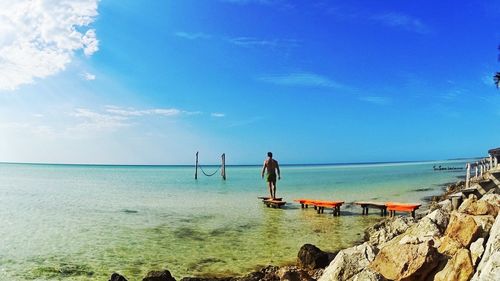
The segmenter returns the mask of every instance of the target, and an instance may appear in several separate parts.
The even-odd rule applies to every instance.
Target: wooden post
[[[196,156],[195,171],[195,179],[197,179],[197,175],[198,163],[198,153],[200,152],[196,152]]]
[[[467,163],[466,166],[466,180],[465,184],[466,188],[469,188],[470,180],[470,170],[471,166],[470,163]]]
[[[494,166],[492,167],[497,168],[498,164],[498,159],[496,155],[494,158]]]
[[[221,157],[222,159],[222,166],[221,173],[223,180],[226,180],[225,162],[225,153],[223,153]]]
[[[475,164],[475,178],[479,177],[478,176],[478,167],[479,163],[477,161]]]

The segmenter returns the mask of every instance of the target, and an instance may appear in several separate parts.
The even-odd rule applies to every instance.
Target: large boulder
[[[434,240],[429,240],[418,243],[399,243],[405,240],[403,234],[389,243],[383,248],[379,252],[370,266],[375,271],[379,273],[384,277],[391,280],[404,280],[408,281],[425,280],[430,274],[439,264],[439,255],[437,251],[433,246]]]
[[[127,279],[123,276],[117,273],[113,273],[110,278],[109,281],[127,281]]]
[[[479,236],[481,232],[481,229],[474,219],[473,216],[461,213],[453,212],[449,223],[445,233],[446,236],[461,243],[463,246],[468,248],[472,242],[476,240]]]
[[[167,269],[162,271],[151,271],[141,280],[146,281],[176,281],[176,280]]]
[[[469,250],[465,249],[460,249],[446,264],[443,270],[439,271],[434,277],[434,281],[446,281],[450,280],[459,281],[468,281],[472,276],[474,272],[474,268],[472,262]]]
[[[459,250],[464,248],[464,247],[461,243],[454,239],[449,237],[450,236],[445,236],[441,238],[439,247],[438,248],[438,252],[447,256],[450,257],[454,256],[457,252]]]
[[[493,215],[495,218],[498,212],[498,207],[494,205],[493,206],[490,202],[490,197],[485,198],[487,199],[481,200],[477,200],[474,198],[469,198],[465,200],[464,201],[461,205],[458,210],[459,212],[468,214],[473,215]]]
[[[472,279],[473,281],[486,280],[500,280],[500,216],[497,216],[495,222],[491,228],[490,235],[486,244],[485,250],[480,262],[474,275]]]
[[[314,245],[310,244],[304,244],[300,249],[298,253],[298,262],[299,266],[303,268],[310,269],[325,268],[330,262],[328,253],[322,251]]]
[[[367,268],[368,266],[373,260],[375,256],[375,248],[366,242],[365,243],[357,246],[342,250],[336,256],[330,264],[325,270],[323,274],[319,279],[319,281],[343,281],[350,280]]]
[[[369,228],[365,232],[365,239],[369,244],[373,246],[380,247],[385,243],[404,232],[411,226],[415,223],[415,219],[411,217],[405,216],[398,216],[391,218],[385,219]]]
[[[478,260],[482,255],[484,252],[484,238],[479,238],[474,242],[470,245],[471,257],[473,266],[475,266]]]

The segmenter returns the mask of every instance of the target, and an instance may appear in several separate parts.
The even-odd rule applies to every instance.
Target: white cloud
[[[397,27],[412,31],[423,34],[430,32],[430,28],[426,25],[419,19],[405,14],[393,12],[387,12],[389,13],[380,14],[372,16],[371,19],[381,23],[385,25],[390,26]]]
[[[271,39],[273,40],[260,39],[253,37],[235,37],[233,38],[228,38],[227,41],[234,45],[245,47],[284,47],[282,48],[289,47],[299,47],[299,41],[292,39]]]
[[[212,36],[208,34],[197,32],[199,33],[195,33],[183,32],[179,31],[179,32],[174,33],[174,35],[181,38],[190,40],[205,39],[210,39]]]
[[[90,129],[95,130],[113,130],[118,128],[130,126],[131,124],[126,117],[113,114],[107,114],[95,112],[88,109],[82,108],[77,108],[71,115],[84,121],[80,123],[75,127],[71,129],[76,130],[86,130]]]
[[[391,101],[388,97],[376,96],[366,96],[362,97],[359,97],[359,100],[374,104],[379,105],[386,105],[390,103]]]
[[[217,117],[220,118],[225,117],[225,114],[224,113],[220,113],[214,112],[215,113],[211,113],[212,118],[213,117]]]
[[[175,108],[155,108],[151,109],[137,110],[133,108],[125,108],[114,106],[107,106],[106,112],[117,115],[124,116],[144,116],[149,115],[172,116],[177,116],[182,114],[187,115],[194,115],[202,113],[197,111],[186,111]]]
[[[66,1],[50,0],[0,0],[0,90],[15,90],[19,85],[33,83],[34,79],[47,77],[65,69],[66,65],[70,63],[76,51],[82,50],[86,56],[90,56],[98,50],[98,42],[94,29],[86,29],[97,17],[98,0],[70,0]]]
[[[95,75],[88,72],[85,72],[81,74],[81,76],[84,80],[91,81],[96,79],[96,76]]]
[[[275,75],[265,76],[258,78],[259,80],[270,83],[279,85],[288,86],[316,87],[333,88],[345,88],[347,87],[327,77],[318,74],[305,72],[299,73],[294,73],[279,75]]]

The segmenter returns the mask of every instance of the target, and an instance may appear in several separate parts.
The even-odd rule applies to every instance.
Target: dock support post
[[[222,164],[221,175],[224,181],[225,180],[226,180],[225,162],[225,153],[223,153],[221,157],[222,159]]]
[[[198,162],[198,156],[199,152],[196,152],[196,156],[195,169],[195,179],[197,179]]]
[[[478,162],[474,163],[476,164],[475,167],[475,178],[479,177],[478,176],[478,167],[479,163]]]
[[[470,163],[467,163],[466,166],[466,178],[465,187],[468,188],[469,188],[470,180],[470,170],[471,166]]]

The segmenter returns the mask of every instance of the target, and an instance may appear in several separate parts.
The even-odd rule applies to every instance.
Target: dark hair
[[[268,152],[267,155],[268,157],[272,157],[272,155],[273,157],[272,152]]]

